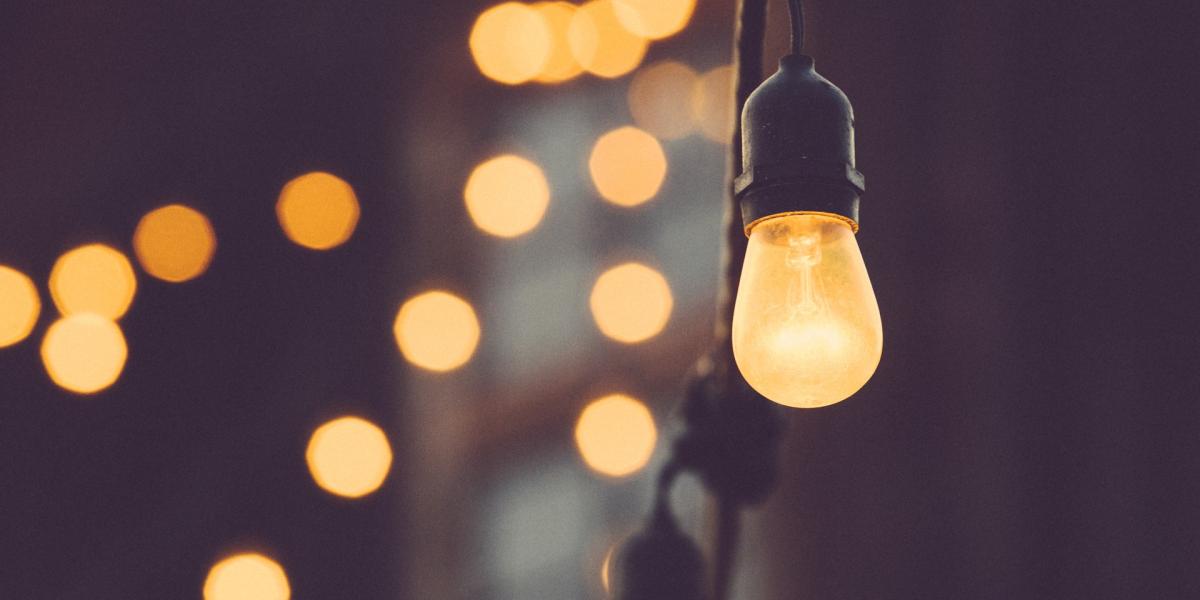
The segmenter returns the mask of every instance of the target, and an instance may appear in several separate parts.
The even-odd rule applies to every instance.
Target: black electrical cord
[[[803,5],[801,0],[789,0],[789,10],[792,29],[791,44],[792,53],[797,55],[802,54],[803,50],[805,29]]]
[[[732,314],[737,287],[740,279],[747,241],[740,217],[739,204],[733,191],[733,181],[742,172],[741,113],[750,95],[763,81],[762,67],[766,22],[767,0],[739,0],[734,37],[734,95],[733,134],[729,150],[729,179],[726,184],[727,199],[724,220],[726,242],[722,251],[724,281],[718,293],[718,317],[715,324],[716,358],[724,364],[721,386],[728,395],[728,403],[744,400],[736,395],[732,379],[738,377],[731,352]],[[740,524],[740,504],[732,498],[717,493],[710,587],[712,600],[725,600],[730,595]],[[799,0],[789,0],[792,6],[793,48],[797,45],[795,30]]]

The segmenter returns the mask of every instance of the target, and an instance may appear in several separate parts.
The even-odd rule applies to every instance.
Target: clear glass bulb
[[[734,358],[743,376],[754,389],[772,401],[788,406],[808,408],[826,406],[846,399],[860,389],[874,373],[882,352],[882,328],[878,305],[851,225],[839,218],[820,214],[796,214],[769,218],[751,229],[732,322]]]

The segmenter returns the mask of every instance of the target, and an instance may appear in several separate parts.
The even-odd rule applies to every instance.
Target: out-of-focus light
[[[616,14],[623,26],[633,33],[648,39],[661,39],[678,33],[686,26],[692,15],[695,7],[695,0],[613,0]]]
[[[37,290],[31,279],[23,273],[7,266],[0,265],[0,347],[6,347],[18,343],[27,337],[32,330],[40,313],[41,304]]]
[[[584,71],[571,52],[567,32],[572,18],[576,10],[576,6],[568,2],[558,1],[549,1],[535,3],[533,7],[544,19],[549,31],[551,42],[547,60],[535,80],[542,83],[559,83],[573,78]]]
[[[277,217],[286,236],[295,243],[311,249],[326,250],[342,244],[351,237],[359,219],[360,209],[354,190],[348,183],[336,176],[325,172],[311,172],[293,179],[285,185],[280,194],[276,207]]]
[[[612,477],[623,477],[635,473],[646,465],[654,449],[657,437],[656,426],[652,415],[645,405],[638,400],[623,394],[613,394],[591,401],[579,416],[575,429],[575,439],[583,460],[594,471]]]
[[[394,322],[393,331],[398,345],[404,357],[410,362],[424,369],[441,372],[453,370],[465,364],[473,354],[480,339],[480,327],[474,310],[468,302],[448,292],[436,290],[415,296],[402,305]]]
[[[476,64],[482,74],[489,78],[502,83],[513,85],[528,81],[541,74],[549,61],[552,48],[552,37],[547,21],[540,12],[523,3],[515,2],[507,2],[487,8],[476,20],[469,37],[469,48]]]
[[[602,274],[595,283],[590,296],[590,306],[595,322],[603,334],[615,340],[625,343],[638,343],[652,338],[662,330],[669,319],[673,304],[672,294],[665,278],[656,270],[638,263],[630,262],[613,267]]]
[[[639,65],[646,52],[648,44],[646,39],[627,30],[618,19],[611,0],[593,0],[579,7],[573,16],[568,31],[568,41],[574,57],[586,71],[605,78],[615,78],[630,72]]]
[[[73,249],[59,257],[52,269],[49,284],[52,299],[61,314],[92,313],[111,319],[117,319],[124,315],[136,294],[136,279],[132,266],[124,254],[104,244],[90,244]]]
[[[199,211],[180,204],[172,204],[155,209],[143,216],[136,227],[133,239],[135,255],[144,270],[154,277],[171,282],[183,282],[199,276],[206,270],[212,259],[216,246],[216,237],[209,220]]]
[[[275,561],[261,554],[253,553],[244,553],[225,558],[214,565],[210,570],[204,584],[203,591],[204,600],[289,600],[291,593],[290,586],[283,568]]]
[[[617,545],[613,544],[607,551],[602,561],[600,573],[601,582],[605,593],[611,593],[610,574],[612,558]]]
[[[691,105],[693,116],[705,137],[719,143],[728,144],[731,138],[733,113],[732,83],[733,69],[727,65],[712,69],[702,75],[695,86]]]
[[[542,170],[533,162],[514,155],[503,155],[491,159],[477,166],[469,177],[464,190],[464,196],[468,212],[477,227],[492,235],[508,238],[519,236],[535,228],[541,220],[549,202],[549,188]]]
[[[610,131],[599,138],[593,148],[589,160],[589,170],[598,192],[603,198],[615,204],[628,207],[642,204],[650,199],[657,193],[665,178],[667,169],[666,157],[659,142],[651,135],[634,127],[627,126]]]
[[[685,136],[693,130],[695,122],[690,109],[680,110],[681,104],[690,102],[698,79],[696,72],[686,65],[675,61],[665,60],[641,69],[633,76],[628,93],[628,101],[631,114],[637,125],[660,139],[677,139]]]
[[[49,327],[42,342],[41,355],[46,371],[54,382],[61,387],[70,391],[83,394],[95,393],[110,386],[118,379],[126,362],[128,351],[123,333],[116,323],[96,314],[82,313],[61,318]]]
[[[384,432],[377,426],[369,421],[356,417],[342,417],[323,424],[314,431],[307,446],[306,459],[311,474],[320,487],[333,494],[350,498],[362,497],[378,489],[387,477],[393,458],[391,447]]]

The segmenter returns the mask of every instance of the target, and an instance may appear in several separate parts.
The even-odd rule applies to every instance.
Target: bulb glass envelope
[[[749,384],[757,391],[777,403],[795,407],[812,408],[839,402],[858,391],[875,371],[882,353],[882,329],[878,305],[853,232],[845,220],[829,215],[799,213],[760,221],[751,231],[733,319],[733,347],[736,363]]]

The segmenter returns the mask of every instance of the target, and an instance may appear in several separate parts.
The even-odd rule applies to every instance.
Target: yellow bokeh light
[[[200,212],[181,204],[170,204],[156,209],[144,215],[135,229],[133,243],[135,255],[142,266],[151,276],[170,282],[183,282],[199,276],[206,270],[211,261],[216,248],[216,237],[209,220]]]
[[[593,401],[581,413],[575,426],[575,441],[585,463],[596,472],[613,477],[623,477],[635,473],[646,465],[654,449],[657,437],[656,425],[648,408],[640,401],[623,394],[612,394]]]
[[[668,322],[673,304],[672,296],[667,280],[657,271],[642,264],[630,262],[614,267],[605,272],[597,279],[590,296],[590,308],[597,326],[604,335],[624,343],[635,343],[644,341],[658,334]]]
[[[577,62],[587,71],[604,78],[615,78],[630,72],[640,64],[646,52],[648,44],[646,39],[627,30],[618,19],[611,0],[593,0],[579,7],[574,15],[568,29],[568,43]]]
[[[347,241],[353,233],[359,219],[360,209],[354,190],[348,183],[334,175],[324,172],[311,172],[296,178],[287,183],[282,190],[276,205],[277,216],[285,235],[295,243],[308,248],[322,250],[333,248]]]
[[[393,331],[398,345],[404,357],[410,362],[424,369],[441,372],[453,370],[465,364],[473,354],[480,339],[480,327],[474,310],[468,302],[448,292],[436,290],[415,296],[402,305],[394,322]]]
[[[283,569],[277,562],[261,554],[253,553],[245,553],[231,556],[220,561],[211,568],[205,581],[203,589],[203,600],[288,600],[291,595],[290,585]]]
[[[473,58],[480,72],[489,78],[502,83],[513,85],[528,81],[542,73],[550,59],[553,41],[548,23],[540,12],[523,3],[515,2],[506,2],[489,8],[476,19],[469,37],[469,47]]]
[[[0,347],[6,347],[18,343],[27,337],[32,330],[40,314],[41,304],[37,290],[31,279],[23,273],[7,266],[0,265]]]
[[[576,10],[576,6],[568,2],[558,1],[548,1],[535,3],[533,7],[544,19],[550,34],[551,44],[547,60],[535,80],[542,83],[558,83],[571,79],[583,72],[582,67],[571,52],[567,34],[570,22]]]
[[[393,458],[391,447],[385,434],[379,427],[369,421],[356,417],[342,417],[323,424],[314,431],[307,446],[306,459],[311,474],[320,487],[333,494],[350,498],[362,497],[378,489],[387,477]]]
[[[657,193],[665,178],[667,169],[666,157],[659,142],[651,135],[635,127],[625,126],[609,132],[599,138],[593,148],[589,160],[589,171],[599,194],[608,201],[623,206],[636,206],[649,200]]]
[[[696,83],[691,100],[692,115],[704,136],[713,141],[728,145],[732,134],[733,114],[733,68],[726,65],[711,70],[703,74]]]
[[[628,93],[628,104],[635,123],[641,128],[661,139],[677,139],[685,136],[693,130],[695,122],[690,110],[680,110],[681,103],[690,101],[698,79],[696,72],[686,65],[675,61],[666,60],[646,67],[637,72],[631,82]]]
[[[631,32],[648,39],[661,39],[678,33],[686,26],[692,15],[696,4],[695,0],[613,0],[615,10],[620,22]]]
[[[61,314],[93,313],[111,319],[117,319],[124,315],[136,294],[136,279],[132,266],[124,254],[104,244],[91,244],[76,248],[60,256],[51,270],[49,285],[52,298]]]
[[[464,196],[468,212],[477,227],[486,232],[499,237],[511,238],[526,233],[538,225],[546,211],[549,201],[549,188],[542,170],[533,162],[514,155],[504,155],[488,160],[475,168],[469,177],[464,190]]]
[[[120,328],[115,322],[95,314],[82,313],[61,318],[48,328],[41,346],[41,355],[45,369],[53,381],[61,387],[70,391],[83,394],[95,393],[112,385],[121,374],[128,354],[125,338]]]

